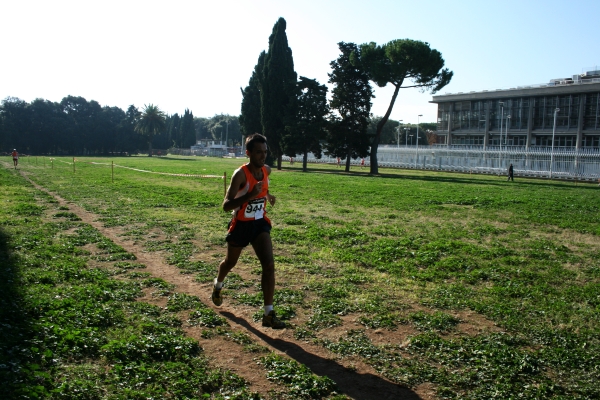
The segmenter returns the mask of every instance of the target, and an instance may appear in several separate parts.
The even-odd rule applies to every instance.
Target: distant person
[[[337,167],[340,167],[341,165],[341,161],[340,157],[337,157]]]
[[[277,318],[273,306],[275,282],[275,270],[272,243],[270,234],[271,224],[266,215],[267,202],[273,207],[277,198],[269,193],[269,176],[272,169],[264,163],[267,155],[267,140],[263,135],[256,133],[247,137],[245,144],[246,154],[249,158],[249,162],[236,169],[233,175],[223,203],[223,211],[233,211],[226,240],[228,245],[225,259],[219,264],[218,275],[213,284],[212,301],[216,306],[220,306],[223,300],[221,293],[224,281],[227,275],[235,266],[244,247],[251,244],[262,266],[262,277],[261,282],[264,300],[264,311],[262,321],[262,326],[278,329],[282,329],[286,327],[285,323]]]
[[[365,165],[365,159],[363,158],[361,158],[361,164],[360,162],[361,168],[362,169],[363,169]]]
[[[511,163],[508,169],[508,177],[507,181],[513,180],[512,181],[514,182],[514,173],[513,164]]]
[[[294,158],[292,157],[290,157],[290,165],[293,165],[294,161]]]
[[[15,148],[13,150],[12,155],[14,167],[16,170],[16,168],[18,164],[19,155]]]

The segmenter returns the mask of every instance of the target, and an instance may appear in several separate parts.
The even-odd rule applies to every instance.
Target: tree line
[[[67,96],[59,103],[41,99],[37,99],[30,103],[13,97],[5,98],[0,105],[0,148],[4,153],[16,148],[23,154],[73,155],[94,154],[100,155],[134,153],[145,150],[148,145],[148,137],[135,129],[143,112],[133,105],[124,111],[117,107],[102,106],[94,100],[89,101],[81,97]],[[183,114],[163,115],[165,125],[152,136],[150,144],[155,149],[188,148],[199,139],[209,139],[225,142],[230,146],[241,146],[242,136],[240,117],[223,114],[219,114],[210,118],[194,117],[191,111],[185,110]],[[396,144],[399,138],[401,144],[405,144],[405,133],[416,134],[416,126],[390,120],[382,132],[382,143]],[[306,94],[303,98],[306,118],[298,122],[298,131],[303,129],[310,123],[311,107],[323,107],[323,103],[313,102]],[[368,135],[375,135],[377,124],[382,117],[374,117],[369,120]],[[435,131],[435,123],[421,123],[420,128],[423,132]],[[425,138],[421,135],[420,144],[426,144]],[[412,136],[406,144],[415,144]],[[317,139],[322,138],[322,132],[318,131]],[[304,136],[298,134],[299,140]],[[257,131],[262,129],[259,125]]]
[[[14,97],[9,97],[0,102],[0,148],[2,152],[10,152],[14,147],[23,154],[76,155],[102,155],[136,153],[150,147],[163,150],[171,148],[188,148],[196,143],[198,139],[228,140],[230,145],[241,145],[239,117],[221,114],[208,118],[195,118],[190,110],[185,110],[183,114],[164,115],[156,106],[150,105],[140,109],[132,105],[125,111],[117,107],[102,106],[96,101],[74,96],[67,96],[58,103],[38,98],[30,103]],[[155,112],[159,112],[162,120],[155,134],[148,135],[143,128],[143,115],[148,107]]]
[[[242,132],[247,135],[256,132],[263,133],[268,139],[269,149],[277,168],[281,168],[282,155],[303,154],[303,169],[306,170],[307,153],[312,152],[318,157],[323,153],[346,160],[346,171],[350,166],[350,159],[370,156],[370,173],[378,174],[377,151],[379,144],[390,140],[391,132],[396,126],[396,144],[401,133],[406,143],[411,133],[389,119],[394,104],[401,88],[418,88],[435,93],[449,83],[453,75],[444,65],[444,60],[439,51],[430,48],[429,43],[408,39],[397,39],[380,46],[373,42],[360,45],[342,42],[338,43],[340,54],[338,58],[330,63],[331,69],[328,82],[333,86],[331,97],[327,100],[328,88],[317,81],[297,74],[294,69],[292,50],[288,45],[285,19],[281,18],[275,23],[269,39],[268,51],[261,52],[247,86],[242,89],[242,101],[240,121]],[[371,82],[380,87],[393,84],[394,91],[386,113],[381,117],[373,117],[371,111],[373,92]],[[425,131],[417,139],[416,130],[413,134],[415,140],[425,144],[435,139],[434,128],[429,132]]]

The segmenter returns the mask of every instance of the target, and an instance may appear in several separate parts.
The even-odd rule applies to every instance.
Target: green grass
[[[80,222],[69,214],[55,215],[56,205],[48,196],[35,190],[16,174],[0,169],[0,259],[0,379],[3,399],[44,398],[62,399],[143,398],[212,398],[259,399],[258,394],[249,392],[247,382],[229,371],[217,369],[210,365],[197,341],[185,336],[181,327],[182,323],[173,311],[137,301],[143,286],[152,286],[164,291],[172,288],[163,281],[147,278],[143,280],[113,279],[114,273],[121,274],[144,265],[129,262],[104,260],[106,267],[88,267],[95,254],[106,256],[124,253],[122,249],[101,235],[93,228]],[[168,300],[175,310],[198,305],[193,297],[173,294]],[[49,211],[50,223],[42,219],[44,211]],[[67,225],[53,219],[65,219]]]
[[[393,170],[382,170],[383,176],[371,177],[362,172],[346,174],[320,164],[305,174],[289,168],[271,174],[271,192],[277,196],[277,205],[267,211],[272,221],[277,273],[276,304],[293,325],[296,339],[315,342],[342,358],[357,357],[373,366],[383,377],[413,387],[429,381],[440,398],[600,398],[600,262],[600,194],[596,186],[543,180],[520,180],[513,183],[491,176]],[[55,163],[54,169],[24,165],[32,180],[97,214],[106,226],[122,226],[128,236],[152,250],[164,251],[168,262],[201,282],[209,282],[224,251],[224,234],[230,216],[219,208],[223,197],[223,180],[171,177],[115,168],[115,181],[111,182],[110,168],[78,162],[75,175],[67,164]],[[9,172],[16,195],[9,194],[4,213],[37,227],[10,240],[21,258],[37,247],[60,260],[70,257],[88,257],[79,249],[80,243],[104,243],[71,219],[68,210],[60,210],[45,199],[35,203],[35,194]],[[164,159],[138,158],[114,159],[117,164],[159,172],[228,175],[243,161],[202,158]],[[225,302],[259,308],[262,303],[258,276],[249,282],[236,275],[225,285]],[[215,329],[225,326],[190,299],[171,300],[174,307],[191,308],[190,321]],[[41,270],[26,281],[57,286],[74,275],[66,266],[59,270]],[[366,334],[375,329],[390,333],[401,328],[409,331],[403,343],[373,344]],[[349,317],[361,328],[335,340],[321,341],[318,333],[339,327]],[[54,207],[51,214],[65,213],[51,226],[35,224],[45,207]],[[168,286],[146,277],[134,280],[174,299]],[[126,254],[108,245],[100,260],[127,262]],[[59,243],[48,238],[76,226],[76,235]],[[252,254],[239,259],[254,274],[260,268]],[[96,325],[103,319],[98,316],[84,320]],[[78,273],[78,279],[92,280],[96,277]],[[465,330],[468,325],[482,327],[475,332]],[[25,265],[29,262],[20,258],[13,265]],[[119,288],[125,297],[128,289]]]

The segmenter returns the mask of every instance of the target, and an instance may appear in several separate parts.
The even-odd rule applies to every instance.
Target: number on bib
[[[244,217],[250,219],[255,219],[255,220],[263,218],[264,214],[265,201],[265,197],[257,199],[251,200],[247,205],[245,209]]]

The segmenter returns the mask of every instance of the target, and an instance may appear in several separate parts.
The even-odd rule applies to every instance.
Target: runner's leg
[[[262,279],[261,281],[264,298],[264,305],[272,305],[274,295],[275,279],[274,262],[272,244],[271,238],[269,232],[261,232],[252,243],[253,247],[262,267]]]
[[[222,283],[227,275],[236,264],[243,249],[243,247],[233,246],[229,243],[227,245],[227,253],[225,259],[220,263],[219,268],[217,280]]]

